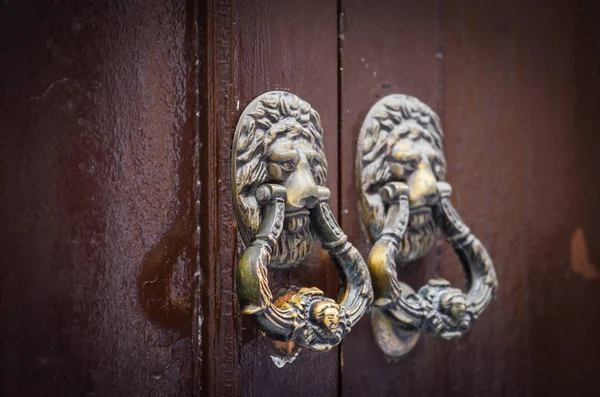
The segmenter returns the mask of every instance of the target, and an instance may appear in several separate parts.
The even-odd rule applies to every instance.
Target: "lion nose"
[[[316,206],[318,202],[318,188],[308,165],[300,163],[298,167],[289,177],[286,184],[287,190],[286,203],[288,207],[303,208],[312,208]]]
[[[418,168],[411,176],[408,181],[409,191],[409,199],[411,207],[429,206],[434,205],[438,198],[437,181],[428,164],[423,162],[419,164]]]

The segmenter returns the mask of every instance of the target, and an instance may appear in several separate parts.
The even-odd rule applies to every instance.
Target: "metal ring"
[[[367,266],[358,251],[350,244],[334,218],[328,203],[330,191],[324,186],[327,168],[323,150],[322,133],[319,115],[310,105],[293,94],[275,91],[258,96],[244,111],[236,128],[232,152],[232,193],[238,227],[247,246],[238,263],[236,280],[238,297],[243,314],[251,316],[257,325],[268,337],[280,341],[292,341],[301,347],[317,351],[328,350],[337,345],[371,306],[373,299],[371,282]],[[267,276],[267,267],[295,267],[309,254],[314,238],[318,238],[335,263],[342,280],[340,297],[338,301],[328,298],[317,288],[302,288],[290,298],[274,303]]]
[[[380,237],[371,250],[368,261],[370,272],[374,283],[376,299],[374,305],[394,319],[406,331],[425,331],[432,335],[447,339],[457,338],[469,330],[495,295],[497,287],[497,279],[492,262],[485,248],[458,216],[449,198],[452,189],[446,182],[439,182],[440,200],[433,208],[434,219],[459,257],[467,274],[467,293],[451,287],[449,281],[442,279],[432,279],[416,293],[402,294],[402,287],[397,277],[395,259],[397,250],[407,229],[410,213],[409,208],[408,189],[406,185],[396,191],[400,192],[391,200],[385,227]]]
[[[404,355],[415,344],[410,334],[422,331],[446,339],[457,338],[469,330],[481,313],[494,297],[497,289],[497,279],[492,262],[485,248],[459,217],[450,200],[451,187],[444,182],[446,165],[443,150],[443,134],[438,116],[426,104],[411,96],[395,94],[381,99],[370,110],[362,126],[359,138],[357,162],[357,177],[360,194],[360,208],[367,231],[374,244],[369,255],[368,263],[373,283],[378,316],[371,319],[376,323],[382,319],[383,314],[403,331],[395,346],[390,345],[390,331],[385,336],[376,330],[390,329],[386,324],[374,324],[375,336],[380,347],[389,355]],[[446,279],[433,279],[415,293],[404,291],[396,273],[396,265],[412,262],[424,256],[433,247],[439,229],[453,247],[467,274],[466,293],[451,286]]]

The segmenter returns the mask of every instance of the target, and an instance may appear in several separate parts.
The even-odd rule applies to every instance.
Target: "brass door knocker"
[[[467,332],[494,297],[497,289],[497,280],[492,261],[485,248],[462,221],[450,201],[451,187],[444,181],[446,166],[442,143],[443,134],[438,116],[426,105],[414,97],[396,94],[383,98],[372,107],[361,128],[358,147],[357,169],[362,217],[369,235],[374,244],[369,255],[368,264],[373,283],[375,298],[372,323],[375,339],[385,354],[391,356],[402,356],[414,347],[421,331],[446,339],[456,338]],[[424,256],[433,247],[438,229],[442,232],[457,254],[466,273],[466,293],[451,286],[445,279],[432,279],[416,293],[407,285],[397,280],[396,265],[412,262]]]
[[[258,327],[269,337],[279,341],[294,342],[300,347],[318,351],[330,349],[341,341],[351,328],[371,306],[373,298],[371,282],[366,264],[356,249],[349,242],[335,220],[328,204],[329,191],[325,186],[327,164],[323,150],[322,131],[319,114],[307,103],[291,93],[273,91],[260,95],[246,107],[236,127],[232,151],[232,194],[238,228],[247,247],[240,258],[237,268],[237,293],[243,314],[251,316]],[[317,288],[302,288],[289,299],[274,303],[267,276],[267,267],[289,267],[298,265],[310,252],[315,238],[319,239],[334,261],[340,273],[342,285],[338,302],[328,298]]]

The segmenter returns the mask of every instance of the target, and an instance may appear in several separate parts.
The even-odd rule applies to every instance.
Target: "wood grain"
[[[491,3],[474,6],[458,2],[444,2],[444,75],[443,124],[446,134],[446,149],[449,179],[454,188],[453,201],[470,228],[486,246],[495,263],[500,285],[496,301],[489,307],[469,334],[455,344],[446,344],[445,370],[447,392],[452,395],[526,395],[530,393],[531,372],[530,351],[530,309],[525,303],[528,293],[526,269],[530,265],[526,259],[527,247],[525,242],[528,232],[522,220],[529,210],[525,197],[528,191],[525,176],[528,132],[525,126],[530,105],[524,98],[529,91],[522,82],[523,72],[520,66],[526,50],[522,45],[522,30],[526,21],[523,5],[515,3]],[[452,252],[442,258],[446,264],[457,263]],[[455,265],[451,271],[458,277],[461,273],[461,268]]]
[[[600,238],[596,151],[600,144],[596,114],[600,103],[600,41],[597,34],[598,6],[592,1],[467,2],[454,0],[362,1],[358,0],[287,2],[268,0],[156,1],[67,1],[6,1],[0,9],[0,178],[1,184],[0,241],[4,261],[0,267],[0,395],[219,396],[320,395],[502,396],[599,395],[600,313],[594,306],[600,299]],[[496,265],[500,283],[499,296],[468,335],[455,343],[424,337],[408,357],[391,363],[377,351],[367,316],[353,329],[340,348],[324,354],[302,354],[292,363],[278,369],[271,359],[275,347],[238,313],[234,274],[241,247],[236,232],[230,192],[230,154],[233,129],[242,110],[254,97],[268,90],[289,90],[312,104],[320,113],[324,129],[332,207],[349,238],[366,257],[371,246],[359,218],[354,162],[359,129],[370,106],[385,95],[398,92],[414,95],[431,105],[443,118],[449,182],[454,186],[453,202],[474,233],[486,244]],[[338,286],[337,274],[326,254],[320,249],[297,270],[269,272],[275,294],[303,286],[318,286],[335,298]],[[450,249],[441,240],[427,259],[399,272],[399,278],[417,287],[433,276],[443,276],[463,286],[462,270]]]
[[[592,27],[597,12],[592,4],[573,4],[565,2],[482,2],[441,1],[436,4],[381,2],[368,6],[349,0],[341,2],[344,19],[341,144],[343,148],[340,169],[346,170],[354,166],[353,150],[364,115],[379,96],[396,91],[414,95],[431,104],[442,117],[448,166],[448,180],[454,187],[453,202],[474,233],[484,242],[496,264],[500,283],[499,296],[468,335],[457,342],[444,342],[425,337],[408,357],[391,364],[378,354],[366,320],[361,323],[343,343],[342,395],[468,395],[473,396],[598,394],[600,383],[595,377],[600,365],[599,346],[593,330],[597,329],[600,317],[591,305],[600,299],[597,279],[572,271],[582,266],[598,270],[596,219],[600,207],[594,199],[597,186],[590,182],[599,169],[593,154],[598,138],[594,110],[597,106],[598,41]],[[452,252],[444,245],[415,267],[398,273],[416,287],[432,276],[443,276],[461,285],[462,272]],[[367,236],[359,224],[353,173],[341,173],[342,193],[347,203],[342,205],[342,226],[357,241],[363,241],[363,255],[368,252]],[[583,265],[571,265],[572,249],[582,250]],[[573,249],[573,236],[578,231],[586,239]]]
[[[0,175],[2,186],[0,292],[1,392],[5,396],[55,395],[170,396],[190,394],[193,390],[194,342],[192,337],[193,275],[196,270],[195,164],[197,160],[195,141],[197,100],[194,62],[196,47],[195,15],[191,4],[150,0],[121,3],[109,1],[81,1],[76,3],[49,1],[4,2],[0,15],[0,109]]]
[[[522,83],[528,88],[523,102],[528,104],[526,127],[528,133],[526,159],[526,215],[523,222],[527,225],[526,251],[531,351],[531,391],[537,395],[565,394],[596,395],[600,394],[600,345],[595,331],[600,327],[600,311],[594,306],[600,299],[600,280],[575,271],[573,238],[579,230],[585,237],[581,249],[595,271],[600,270],[598,242],[600,235],[599,220],[598,187],[594,182],[600,170],[597,160],[598,136],[597,110],[599,103],[597,96],[600,85],[598,74],[600,64],[598,36],[596,26],[600,12],[596,3],[580,2],[573,4],[555,2],[550,9],[540,10],[538,1],[523,14],[529,20],[534,14],[538,22],[533,26],[526,24],[524,45],[528,50],[523,65],[526,72]]]
[[[272,342],[260,335],[251,322],[241,318],[235,293],[235,266],[242,248],[235,228],[230,189],[230,154],[234,128],[243,109],[254,98],[265,91],[280,90],[292,92],[310,103],[320,114],[324,131],[325,150],[329,167],[329,187],[334,198],[338,196],[336,183],[337,169],[337,51],[336,6],[334,2],[320,1],[289,2],[241,1],[212,2],[209,7],[210,71],[209,101],[211,108],[208,131],[203,132],[209,164],[204,175],[210,196],[204,228],[211,231],[213,236],[203,256],[206,311],[203,326],[205,394],[210,395],[307,395],[336,395],[338,385],[338,348],[323,354],[302,354],[290,365],[277,369],[270,356],[275,353]],[[276,295],[283,295],[290,287],[317,286],[333,297],[337,296],[337,273],[327,256],[318,247],[314,255],[294,271],[269,270],[271,287]],[[337,203],[332,201],[332,210],[337,213]]]
[[[341,133],[341,170],[340,179],[342,195],[342,227],[359,248],[363,256],[367,258],[371,244],[360,220],[355,164],[358,135],[364,118],[372,105],[380,98],[393,93],[405,93],[418,97],[438,110],[441,99],[441,68],[439,56],[440,44],[437,4],[433,1],[410,1],[401,3],[381,0],[372,2],[351,1],[343,0],[342,5],[342,61],[341,98],[342,108]],[[397,363],[389,363],[380,352],[371,334],[370,319],[367,315],[352,331],[343,343],[342,353],[343,367],[341,387],[341,394],[345,396],[382,395],[443,395],[444,390],[443,378],[445,370],[442,363],[434,360],[436,352],[443,348],[443,343],[430,339],[422,340],[411,356]],[[400,279],[417,287],[425,283],[433,268],[438,268],[439,255],[435,253],[399,275]]]

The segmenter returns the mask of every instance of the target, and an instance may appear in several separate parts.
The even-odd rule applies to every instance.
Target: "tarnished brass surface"
[[[408,185],[411,203],[411,217],[397,254],[397,263],[408,263],[421,258],[434,244],[436,227],[432,217],[431,206],[437,199],[436,182],[445,180],[446,165],[442,144],[442,131],[438,117],[429,107],[415,98],[402,95],[390,95],[377,102],[371,109],[362,126],[359,138],[357,158],[357,178],[360,195],[359,199],[364,224],[372,241],[377,241],[383,229],[386,216],[386,204],[380,190],[390,181],[400,181]]]
[[[413,349],[420,337],[420,333],[404,329],[400,325],[397,321],[385,313],[385,311],[377,307],[373,307],[371,314],[371,327],[377,344],[386,356],[393,357],[400,357],[405,355]],[[401,282],[401,291],[403,296],[414,294],[414,290],[409,286]]]
[[[497,279],[492,262],[485,248],[462,221],[450,201],[451,187],[445,180],[445,162],[442,143],[442,132],[438,116],[427,106],[414,97],[396,94],[388,96],[377,102],[366,117],[360,133],[357,160],[358,183],[361,194],[360,203],[363,219],[370,237],[374,243],[369,255],[368,264],[373,283],[377,314],[384,314],[387,320],[393,320],[403,331],[416,333],[422,331],[446,339],[457,338],[469,330],[481,313],[494,297],[497,287]],[[411,262],[424,256],[434,244],[438,229],[453,247],[465,270],[467,279],[466,292],[451,287],[447,280],[434,278],[416,292],[406,293],[397,277],[396,265]],[[391,332],[377,332],[389,328],[388,324],[377,324],[383,317],[372,317],[374,334],[380,347],[389,355],[403,355],[411,349],[399,349],[389,344]],[[403,340],[396,340],[395,344],[406,345]],[[397,338],[408,338],[405,333]]]
[[[335,220],[328,204],[329,191],[325,186],[327,166],[323,150],[322,130],[318,113],[306,102],[291,93],[275,91],[263,94],[250,103],[244,111],[236,128],[232,151],[232,193],[238,228],[247,246],[237,265],[237,294],[243,313],[252,317],[259,328],[269,337],[279,341],[293,341],[300,347],[318,351],[327,350],[339,343],[372,304],[373,298],[371,282],[366,264],[356,249],[351,245]],[[338,301],[328,298],[317,288],[302,288],[289,298],[275,304],[268,283],[267,266],[284,267],[296,266],[310,253],[314,239],[319,239],[336,264],[342,280],[342,288]]]

